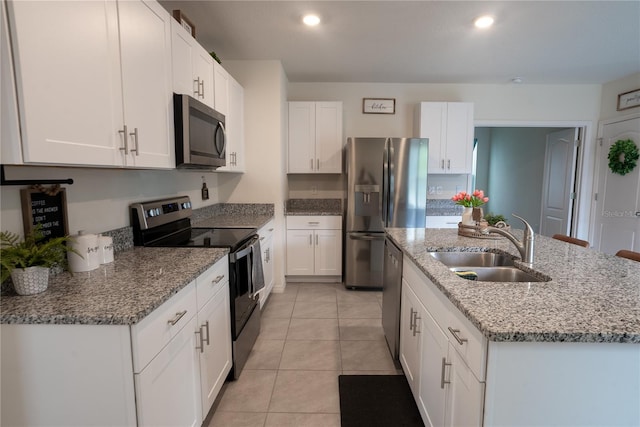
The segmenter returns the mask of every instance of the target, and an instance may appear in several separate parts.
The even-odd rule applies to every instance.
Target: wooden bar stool
[[[554,239],[560,240],[569,243],[573,244],[587,248],[589,247],[589,242],[584,240],[578,239],[570,236],[559,234],[555,234],[551,237]]]
[[[640,252],[636,252],[628,250],[619,250],[616,254],[616,256],[640,262]]]

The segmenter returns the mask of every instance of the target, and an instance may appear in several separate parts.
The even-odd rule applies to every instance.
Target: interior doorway
[[[577,224],[582,152],[578,141],[585,140],[586,128],[576,126],[523,125],[509,126],[480,126],[476,125],[475,133],[476,141],[473,183],[474,188],[483,188],[490,199],[486,208],[486,213],[501,214],[511,223],[519,229],[519,223],[513,223],[512,213],[522,216],[531,224],[535,232],[549,236],[557,233],[578,236]]]

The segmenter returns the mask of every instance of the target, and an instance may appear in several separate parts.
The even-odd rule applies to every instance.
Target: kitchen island
[[[640,425],[640,264],[537,235],[534,262],[531,268],[521,263],[516,248],[506,238],[480,239],[457,236],[457,230],[421,229],[387,229],[387,235],[404,253],[403,284],[403,310],[401,314],[401,361],[425,423],[457,425]],[[489,251],[513,256],[516,266],[546,281],[517,283],[479,282],[462,279],[430,255],[431,251]]]

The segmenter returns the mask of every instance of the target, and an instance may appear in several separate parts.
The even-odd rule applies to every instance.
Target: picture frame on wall
[[[618,95],[617,107],[617,111],[620,111],[640,106],[640,89],[636,89],[628,92],[622,93]]]
[[[173,10],[172,14],[175,19],[181,24],[181,26],[195,38],[196,36],[196,28],[192,21],[185,16],[181,11],[182,10]]]
[[[363,98],[363,114],[395,114],[395,98]]]

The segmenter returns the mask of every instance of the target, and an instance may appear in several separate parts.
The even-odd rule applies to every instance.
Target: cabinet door
[[[472,173],[472,162],[474,131],[473,116],[473,103],[447,103],[447,108],[446,147],[444,155],[446,159],[446,173],[463,174],[468,174]]]
[[[316,168],[315,173],[341,173],[342,163],[342,147],[343,143],[342,130],[342,103],[338,102],[317,102],[315,107],[316,111],[315,138]]]
[[[446,412],[447,416],[446,425],[451,427],[464,426],[481,426],[483,413],[484,401],[484,384],[475,378],[472,372],[454,348],[452,342],[449,345],[449,355],[451,362],[449,377],[450,381]]]
[[[187,324],[145,368],[140,374],[135,374],[138,426],[153,426],[166,425],[199,427],[202,421],[202,416],[200,394],[200,381],[198,355],[195,348],[196,344],[196,315]]]
[[[171,20],[171,26],[172,34],[171,38],[172,42],[172,62],[173,92],[180,94],[186,94],[197,98],[197,84],[194,80],[194,74],[193,65],[195,62],[195,53],[192,47],[194,41],[190,34],[175,20]]]
[[[420,333],[422,337],[421,360],[418,400],[420,411],[425,413],[431,426],[443,426],[445,422],[445,399],[450,386],[444,382],[449,372],[449,363],[447,359],[448,341],[447,337],[430,314],[425,311],[424,315],[419,314],[422,318]]]
[[[400,352],[399,359],[414,396],[418,396],[419,386],[421,341],[422,335],[414,331],[414,327],[415,317],[421,315],[416,312],[420,304],[416,296],[403,278],[401,304],[400,333]]]
[[[289,121],[288,125],[289,129],[288,140],[288,173],[313,173],[316,169],[315,141],[316,135],[315,125],[316,123],[315,102],[289,102]]]
[[[193,69],[194,73],[193,78],[195,85],[198,86],[196,90],[197,99],[214,109],[214,66],[213,64],[214,60],[208,52],[194,40],[195,44],[193,58]]]
[[[445,154],[443,146],[445,142],[447,122],[447,103],[441,102],[424,102],[417,105],[418,113],[415,119],[419,123],[417,135],[422,138],[429,138],[428,169],[429,173],[446,173],[446,165]]]
[[[287,230],[287,275],[314,275],[314,255],[313,230]]]
[[[221,65],[214,61],[214,106],[215,110],[227,116],[229,113],[229,74]]]
[[[315,258],[315,267],[314,271],[316,275],[341,275],[342,271],[342,234],[340,230],[314,230]]]
[[[274,280],[273,247],[273,238],[270,237],[261,242],[261,246],[263,269],[265,288],[260,294],[260,303],[261,307],[264,305],[274,285]]]
[[[16,1],[7,3],[15,65],[24,161],[30,163],[76,164],[119,166],[125,161],[120,152],[122,138],[118,132],[123,126],[122,85],[120,70],[117,3],[110,1],[73,2],[30,2]]]
[[[227,140],[226,153],[226,165],[217,169],[217,172],[245,172],[244,145],[244,92],[243,88],[232,76],[228,75],[228,113],[225,118],[225,123]]]
[[[230,316],[229,285],[227,281],[198,313],[198,324],[199,332],[195,337],[199,341],[202,334],[202,349],[199,349],[200,367],[200,377],[202,404],[202,420],[206,417],[217,396],[221,389],[232,364],[232,346]]]
[[[138,0],[118,2],[125,122],[128,128],[128,142],[129,154],[126,160],[127,166],[144,167],[171,168],[175,166],[175,161],[172,140],[173,124],[171,64],[171,40],[170,15],[157,3],[153,1]]]

